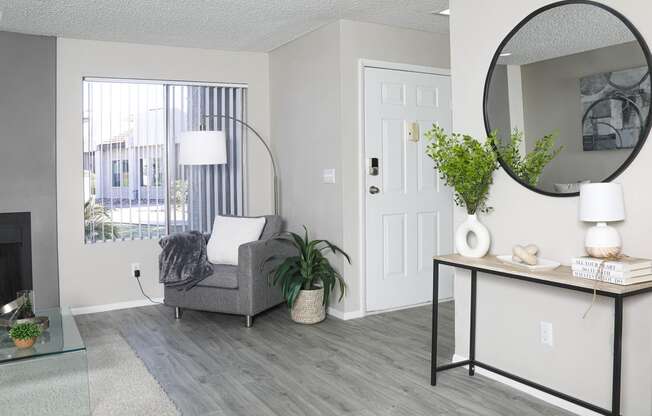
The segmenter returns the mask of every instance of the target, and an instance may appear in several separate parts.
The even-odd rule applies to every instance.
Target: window
[[[160,158],[154,158],[150,159],[144,158],[140,158],[140,169],[139,173],[140,179],[140,187],[155,186],[162,186],[163,180],[163,171],[162,173]]]
[[[121,187],[120,168],[119,161],[115,160],[116,161],[112,161],[112,186],[115,187]]]
[[[112,187],[119,187],[123,186],[128,187],[129,183],[129,166],[127,160],[113,160],[112,163]]]
[[[163,174],[161,168],[162,164],[161,166],[160,158],[153,158],[152,161],[151,174],[151,178],[152,186],[161,186],[163,182]]]
[[[245,215],[245,206],[243,172],[246,132],[241,125],[222,117],[203,118],[202,115],[226,115],[246,121],[246,87],[186,85],[174,83],[94,79],[83,80],[84,184],[85,239],[87,243],[122,240],[158,238],[170,232],[186,230],[210,231],[213,219],[218,214]],[[203,121],[209,130],[224,130],[227,138],[229,164],[212,166],[182,166],[177,163],[179,133],[189,130],[198,130]]]
[[[149,180],[149,164],[148,159],[145,159],[141,158],[140,161],[140,186],[143,187],[149,186],[150,181]]]

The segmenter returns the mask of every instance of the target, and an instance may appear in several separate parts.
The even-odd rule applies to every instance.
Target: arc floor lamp
[[[234,121],[240,124],[250,130],[264,146],[271,160],[273,171],[274,214],[278,215],[280,211],[279,200],[277,167],[275,158],[268,144],[256,130],[249,124],[237,118],[226,115],[201,115],[200,131],[187,131],[182,133],[179,138],[180,147],[179,156],[179,163],[185,165],[215,165],[227,163],[226,136],[223,130],[207,131],[205,121],[210,118],[221,118]]]

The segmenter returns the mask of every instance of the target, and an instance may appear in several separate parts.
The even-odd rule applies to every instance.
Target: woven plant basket
[[[325,306],[323,305],[324,291],[323,287],[318,289],[308,290],[301,290],[291,310],[291,317],[293,321],[303,324],[313,324],[318,323],[324,320],[326,315]]]

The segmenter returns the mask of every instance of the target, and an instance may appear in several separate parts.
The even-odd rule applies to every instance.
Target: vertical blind
[[[169,178],[175,197],[170,199],[170,219],[171,231],[199,230],[209,233],[214,218],[217,214],[228,215],[244,215],[244,189],[243,182],[244,142],[243,138],[246,133],[238,122],[218,116],[227,115],[242,120],[246,120],[245,107],[245,92],[244,88],[187,86],[171,85],[169,89],[168,102],[170,137],[178,137],[182,131],[199,130],[202,124],[209,130],[224,130],[227,138],[227,165],[193,166],[179,165],[176,160],[179,145],[175,140],[176,151],[170,153]],[[207,114],[211,117],[201,117]]]
[[[158,238],[170,232],[193,230],[210,232],[213,218],[218,214],[242,215],[246,212],[243,173],[246,133],[237,122],[219,117],[202,117],[206,115],[225,115],[246,121],[246,87],[184,85],[148,82],[85,80],[83,84],[83,137],[84,217],[85,242],[89,243],[124,240]],[[176,163],[179,149],[178,137],[183,131],[199,129],[204,120],[208,129],[224,130],[227,138],[228,156],[226,165],[204,166],[183,166]]]

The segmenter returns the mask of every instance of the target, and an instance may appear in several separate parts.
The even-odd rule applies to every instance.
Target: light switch
[[[336,176],[335,169],[324,169],[322,175],[322,179],[323,183],[330,184],[335,184],[336,182]]]

